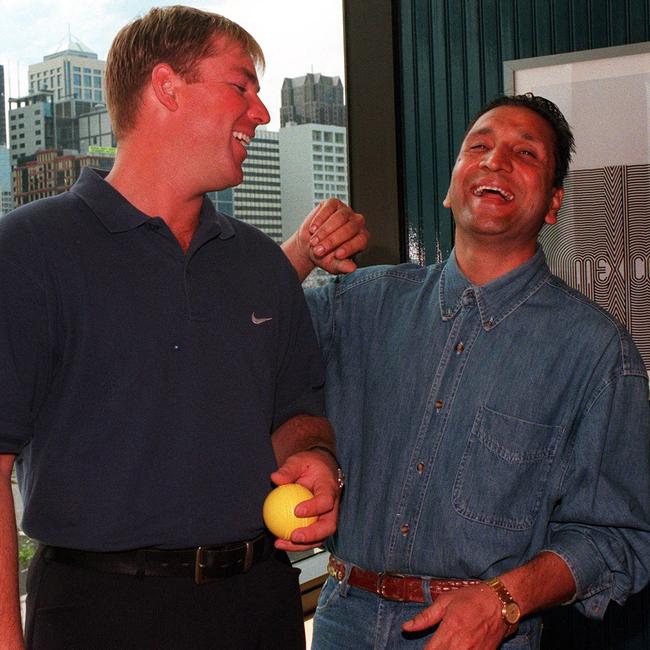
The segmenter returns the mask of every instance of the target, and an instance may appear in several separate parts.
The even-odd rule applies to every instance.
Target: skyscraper
[[[42,91],[52,91],[55,103],[67,99],[75,99],[96,104],[104,103],[103,79],[105,67],[105,62],[98,59],[97,54],[92,52],[80,41],[69,34],[67,40],[57,52],[44,56],[41,63],[31,64],[28,69],[29,79],[29,93],[35,93]]]
[[[312,123],[345,126],[347,122],[343,86],[339,76],[330,77],[317,73],[309,73],[301,77],[293,78],[285,78],[281,92],[281,127],[291,124],[305,124]]]
[[[0,147],[5,147],[7,143],[6,126],[5,85],[4,84],[4,67],[0,64]]]
[[[244,180],[240,185],[217,192],[208,193],[217,209],[257,227],[280,244],[283,240],[279,137],[278,133],[258,128],[252,141],[247,149],[247,157],[243,164]]]
[[[336,197],[344,202],[349,203],[346,128],[341,126],[314,124],[288,126],[281,129],[279,137],[282,198],[283,232],[285,239],[295,231],[308,213],[323,200],[330,197]]]

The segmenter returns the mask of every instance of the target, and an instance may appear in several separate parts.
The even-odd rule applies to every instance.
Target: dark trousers
[[[27,586],[26,647],[33,650],[142,650],[263,649],[302,650],[305,646],[303,620],[297,570],[291,567],[284,553],[276,552],[274,556],[253,566],[250,571],[218,582],[196,585],[191,577],[139,577],[105,574],[45,560],[39,552],[30,569]]]

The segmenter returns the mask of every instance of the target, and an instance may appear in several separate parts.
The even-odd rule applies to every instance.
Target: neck
[[[536,253],[536,241],[524,247],[518,246],[514,248],[486,245],[485,243],[467,242],[457,235],[454,250],[457,264],[463,274],[468,279],[475,285],[480,286],[488,283],[510,272],[531,258]]]
[[[143,157],[140,153],[132,155],[132,151],[140,152],[145,151],[128,142],[119,146],[114,166],[105,179],[110,184],[136,208],[150,217],[162,217],[185,252],[197,227],[203,198],[202,194],[183,191],[182,184],[178,182],[177,170],[168,169],[163,156],[154,154],[149,157]]]

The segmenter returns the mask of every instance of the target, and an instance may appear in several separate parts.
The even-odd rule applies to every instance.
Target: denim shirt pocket
[[[462,517],[482,523],[511,530],[526,530],[532,526],[539,511],[558,446],[563,427],[535,423],[498,412],[482,404],[475,418],[456,476],[453,489],[453,507]]]

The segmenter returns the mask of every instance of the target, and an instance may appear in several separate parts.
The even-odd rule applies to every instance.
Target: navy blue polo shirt
[[[205,198],[198,228],[188,251],[184,253],[163,220],[140,213],[95,172],[86,168],[70,192],[21,207],[0,221],[0,453],[16,453],[19,479],[25,505],[23,529],[41,542],[68,547],[104,551],[156,545],[175,548],[253,538],[263,528],[261,510],[275,464],[270,435],[277,426],[298,413],[321,415],[323,374],[317,345],[298,279],[278,246],[255,228],[219,213]]]

